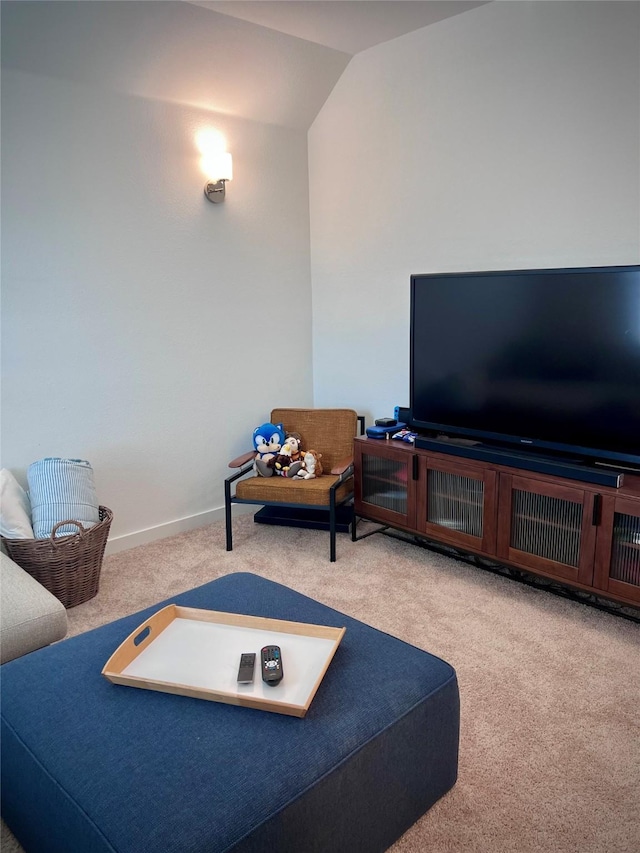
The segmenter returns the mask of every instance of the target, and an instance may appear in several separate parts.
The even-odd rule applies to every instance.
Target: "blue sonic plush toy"
[[[269,477],[273,475],[273,468],[268,466],[268,461],[276,456],[280,451],[285,439],[285,433],[283,423],[275,424],[269,423],[265,423],[257,427],[253,432],[253,444],[256,455],[254,462],[254,469],[257,474],[264,477]]]

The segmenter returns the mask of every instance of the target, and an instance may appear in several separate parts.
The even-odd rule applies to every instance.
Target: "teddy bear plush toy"
[[[298,473],[302,466],[301,436],[297,433],[287,433],[285,441],[277,455],[267,463],[276,475],[292,478]]]
[[[320,461],[322,454],[317,453],[315,450],[311,449],[303,453],[302,461],[303,463],[301,469],[295,474],[295,479],[303,479],[307,480],[315,478],[323,473],[322,463]]]
[[[274,474],[273,467],[269,465],[269,462],[274,459],[280,451],[285,439],[284,424],[263,423],[253,431],[253,443],[256,454],[254,461],[254,470],[258,476],[270,477]]]

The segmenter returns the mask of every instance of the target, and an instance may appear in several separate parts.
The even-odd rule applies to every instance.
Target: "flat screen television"
[[[516,446],[584,462],[627,463],[630,468],[640,467],[640,266],[605,267],[411,275],[410,372],[410,405],[413,428],[424,433],[470,438],[508,447]]]

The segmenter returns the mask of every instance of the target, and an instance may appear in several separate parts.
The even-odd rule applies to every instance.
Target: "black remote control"
[[[237,682],[241,684],[249,683],[253,682],[256,653],[242,653],[241,656],[237,679]]]
[[[262,648],[261,652],[262,678],[264,682],[272,686],[276,685],[283,679],[283,671],[281,651],[279,646],[275,645],[270,645]]]

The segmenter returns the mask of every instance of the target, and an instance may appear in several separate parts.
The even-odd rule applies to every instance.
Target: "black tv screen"
[[[413,428],[454,436],[464,436],[586,458],[619,461],[640,465],[640,266],[411,275],[410,398]]]

